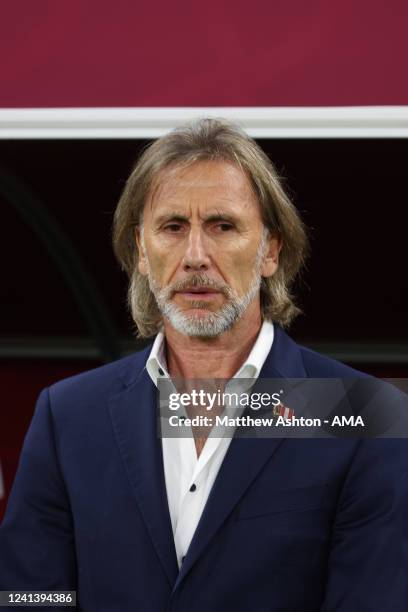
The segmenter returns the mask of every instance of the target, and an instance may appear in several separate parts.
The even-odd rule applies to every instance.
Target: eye
[[[227,222],[221,222],[216,225],[216,228],[219,232],[224,233],[234,229],[234,227],[231,223]]]
[[[180,233],[183,229],[183,225],[178,223],[168,223],[164,228],[165,231],[169,231],[171,233]]]

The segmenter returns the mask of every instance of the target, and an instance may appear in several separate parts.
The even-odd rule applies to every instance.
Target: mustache
[[[232,293],[232,289],[226,284],[211,278],[202,273],[196,273],[181,281],[178,281],[169,285],[166,289],[171,295],[177,292],[187,290],[190,288],[195,288],[210,289],[221,292],[228,297],[230,297]]]

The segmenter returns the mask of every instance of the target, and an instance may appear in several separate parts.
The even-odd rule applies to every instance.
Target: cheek
[[[253,276],[256,259],[256,252],[247,245],[247,247],[237,249],[232,253],[228,257],[224,258],[224,271],[227,278],[227,282],[236,288],[246,289],[251,281]]]
[[[148,261],[148,266],[155,279],[161,281],[165,284],[170,281],[174,273],[178,266],[179,257],[175,249],[170,250],[160,245],[150,245],[147,247]]]

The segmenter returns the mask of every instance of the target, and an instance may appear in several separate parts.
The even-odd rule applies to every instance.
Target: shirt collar
[[[259,374],[272,346],[274,337],[274,327],[272,322],[268,321],[264,321],[261,327],[260,331],[248,357],[235,374],[233,378],[258,378]],[[163,332],[159,332],[156,337],[146,363],[146,369],[154,384],[157,386],[157,380],[161,377],[169,377],[165,352],[165,337]]]
[[[154,384],[157,386],[157,379],[163,376],[169,378],[165,353],[165,335],[160,330],[155,339],[153,345],[146,363],[146,369]]]

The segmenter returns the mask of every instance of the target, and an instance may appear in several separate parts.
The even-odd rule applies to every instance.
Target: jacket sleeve
[[[47,388],[40,393],[31,423],[25,438],[17,472],[10,495],[4,519],[0,529],[0,590],[76,590],[76,564],[72,515],[67,492],[59,466],[58,455]]]
[[[320,612],[382,612],[386,610],[396,612],[408,612],[408,439],[376,438],[360,440],[341,494],[333,527],[325,597]]]

